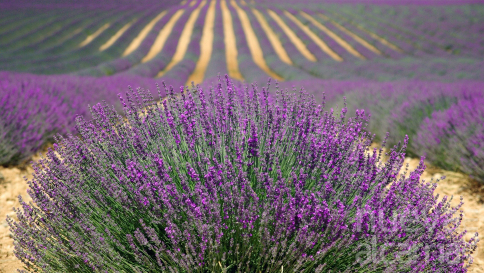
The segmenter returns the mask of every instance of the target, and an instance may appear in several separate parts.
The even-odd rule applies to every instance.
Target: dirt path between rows
[[[476,182],[469,179],[467,175],[443,170],[429,166],[421,178],[428,181],[432,178],[437,179],[445,175],[446,179],[439,181],[436,191],[439,195],[439,199],[445,195],[449,196],[454,195],[452,205],[456,206],[459,202],[459,196],[463,197],[465,202],[462,208],[464,212],[464,217],[462,224],[468,232],[464,239],[469,240],[475,232],[479,232],[481,237],[484,232],[484,217],[480,216],[484,214],[484,187]],[[3,177],[3,180],[0,176],[0,272],[17,272],[16,269],[22,269],[22,263],[13,255],[13,240],[10,236],[9,228],[5,219],[8,214],[15,219],[17,218],[12,210],[13,207],[19,208],[19,203],[17,197],[20,194],[27,202],[32,201],[26,192],[28,187],[26,182],[23,178],[24,176],[32,180],[32,169],[29,165],[26,169],[12,168],[6,168],[0,167],[0,173]],[[473,255],[474,259],[474,263],[468,272],[475,273],[484,273],[484,247],[483,238],[478,244],[478,249]],[[419,163],[419,159],[411,158],[406,158],[405,163],[409,163],[409,170],[414,170]],[[40,159],[39,154],[33,160]]]

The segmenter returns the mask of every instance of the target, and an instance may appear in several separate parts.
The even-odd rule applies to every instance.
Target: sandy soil
[[[460,203],[460,197],[462,195],[464,203],[461,209],[464,213],[462,224],[462,229],[468,230],[464,238],[467,242],[478,231],[480,240],[476,251],[473,255],[474,261],[468,272],[477,273],[484,273],[484,245],[482,237],[484,233],[484,217],[482,217],[484,210],[484,186],[472,180],[466,175],[459,173],[447,171],[430,166],[427,163],[427,168],[422,177],[423,180],[428,181],[433,178],[435,180],[445,176],[444,180],[439,181],[436,189],[435,194],[439,194],[439,200],[445,196],[454,196],[451,203],[454,207]],[[414,170],[418,165],[420,160],[415,158],[406,158],[405,162],[409,164],[409,170]]]
[[[440,199],[445,195],[449,196],[454,195],[452,203],[455,207],[459,202],[459,196],[463,197],[465,202],[462,208],[464,212],[463,226],[468,232],[464,239],[469,240],[476,231],[480,234],[484,234],[484,217],[480,217],[484,212],[484,187],[476,182],[471,180],[467,175],[443,170],[429,166],[421,179],[430,180],[431,178],[437,179],[445,175],[446,179],[438,182],[436,193],[440,194]],[[0,272],[16,272],[16,269],[22,268],[21,262],[17,260],[13,253],[13,240],[10,236],[9,228],[5,219],[8,214],[16,220],[16,216],[12,210],[13,207],[20,207],[17,197],[20,194],[27,202],[31,200],[26,191],[28,187],[26,182],[23,178],[32,179],[32,168],[28,165],[25,169],[15,168],[6,168],[0,167],[0,268]],[[484,240],[482,240],[478,244],[478,249],[473,255],[474,259],[474,263],[468,272],[475,273],[484,273]],[[415,169],[419,162],[419,159],[411,158],[406,158],[405,163],[409,163],[409,170]],[[40,154],[33,158],[36,160],[40,158]]]
[[[20,206],[17,196],[22,195],[25,202],[29,202],[32,200],[27,193],[28,186],[24,178],[25,177],[30,180],[34,177],[32,175],[33,169],[29,166],[23,169],[17,168],[6,168],[0,167],[0,272],[17,272],[17,268],[22,270],[22,263],[13,255],[14,246],[6,219],[7,214],[17,221],[16,215],[13,211],[13,208],[19,208]]]

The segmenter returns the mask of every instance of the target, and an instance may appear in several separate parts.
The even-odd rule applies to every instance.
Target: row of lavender
[[[99,78],[70,76],[40,76],[28,74],[20,74],[5,72],[0,72],[0,165],[20,164],[24,162],[45,145],[53,141],[55,134],[61,134],[76,133],[74,120],[76,115],[85,115],[89,113],[88,104],[92,105],[101,101],[105,101],[109,104],[115,105],[118,99],[117,93],[126,93],[128,86],[155,89],[155,80],[133,76],[125,77],[116,76]],[[175,86],[180,86],[184,83],[174,80],[168,80]]]
[[[292,31],[314,57],[315,61],[308,58],[267,11],[265,7],[238,4],[245,11],[264,51],[264,58],[270,68],[287,80],[300,79],[308,76],[320,78],[394,80],[408,78],[435,80],[479,79],[484,76],[480,67],[484,64],[481,58],[474,58],[483,55],[481,20],[484,8],[468,5],[453,7],[429,7],[428,11],[416,13],[413,9],[400,7],[373,8],[362,6],[334,6],[330,5],[283,7],[269,6]],[[145,7],[128,8],[121,6],[113,11],[91,10],[88,17],[77,12],[68,10],[62,13],[45,14],[29,19],[24,25],[13,16],[5,18],[0,43],[5,50],[0,56],[0,69],[45,74],[74,72],[80,75],[100,76],[120,73],[154,77],[167,66],[178,46],[180,35],[186,26],[189,17],[200,3],[193,6],[153,6],[148,12]],[[238,51],[240,55],[237,60],[249,67],[242,74],[248,81],[257,80],[253,75],[264,74],[253,61],[238,14],[228,0],[227,5],[232,15]],[[195,27],[190,38],[190,45],[181,62],[171,74],[187,79],[193,70],[198,59],[202,27]],[[222,14],[219,1],[217,1],[215,30],[211,67],[217,67],[217,73],[227,71],[224,55],[224,36]],[[292,64],[283,63],[252,10],[255,6],[280,40],[291,59]],[[179,9],[186,10],[176,22],[162,50],[148,62],[143,61],[151,49],[160,32]],[[286,10],[321,39],[345,61],[339,62],[331,59],[314,40],[285,14]],[[167,10],[166,15],[154,24],[137,49],[124,56],[125,50],[138,35],[163,9]],[[105,26],[109,22],[109,27],[87,45],[79,49],[78,44],[90,33]],[[342,39],[338,42],[309,21],[300,11],[304,11],[331,32]],[[131,21],[135,22],[107,49],[100,51],[100,47]],[[204,25],[207,9],[205,5],[197,19],[196,26]],[[405,18],[408,13],[418,14],[411,25]],[[206,79],[215,76],[214,72],[207,72]],[[348,46],[354,49],[360,56],[347,50]],[[427,24],[429,18],[434,18],[432,24]],[[465,28],[473,31],[461,32]],[[449,16],[454,13],[460,16]]]
[[[470,174],[476,179],[484,182],[484,149],[482,145],[484,136],[483,94],[484,83],[478,82],[439,83],[435,82],[409,81],[378,83],[363,81],[344,81],[312,79],[279,83],[282,88],[303,87],[320,100],[324,91],[327,102],[335,107],[341,106],[345,95],[349,102],[348,109],[364,109],[372,115],[369,129],[377,135],[377,140],[382,141],[387,132],[392,132],[388,139],[389,143],[394,145],[406,135],[410,137],[408,151],[411,155],[418,156],[424,153],[430,162],[446,169],[457,170]],[[55,133],[75,132],[74,114],[87,114],[87,105],[104,100],[111,104],[117,100],[117,94],[126,92],[128,85],[154,90],[156,81],[161,85],[161,80],[154,80],[132,76],[93,78],[70,76],[41,76],[7,73],[0,73],[0,98],[0,141],[2,149],[0,153],[0,164],[16,164],[28,158],[45,144],[52,141]],[[174,86],[176,91],[185,81],[164,78],[168,84]],[[208,87],[210,83],[206,82],[204,86]]]
[[[405,46],[411,50],[417,49],[425,53],[444,56],[444,52],[460,55],[473,56],[482,56],[484,52],[484,38],[478,34],[484,32],[483,20],[484,10],[478,5],[471,5],[445,6],[440,8],[416,6],[411,5],[395,7],[391,6],[362,6],[358,8],[345,7],[337,6],[329,6],[328,9],[337,14],[345,16],[348,21],[361,25],[385,35],[389,40],[393,40],[396,44]]]
[[[428,161],[435,165],[445,169],[467,173],[477,181],[484,182],[484,114],[484,83],[472,81],[468,82],[461,81],[453,83],[414,81],[402,81],[379,83],[364,81],[343,81],[305,80],[284,83],[280,83],[281,87],[288,88],[295,86],[302,86],[319,100],[325,96],[328,103],[333,107],[337,108],[344,104],[344,97],[348,102],[348,110],[364,109],[372,117],[368,129],[375,134],[378,141],[386,140],[391,145],[395,145],[406,135],[410,137],[407,153],[412,156],[419,156],[424,155]]]

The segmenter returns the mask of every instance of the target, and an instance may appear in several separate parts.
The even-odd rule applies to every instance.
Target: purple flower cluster
[[[15,254],[29,270],[64,272],[118,271],[153,272],[343,272],[379,272],[391,270],[395,272],[465,272],[476,246],[477,234],[467,243],[457,230],[463,217],[454,216],[462,204],[453,208],[446,198],[439,202],[433,194],[436,184],[421,183],[419,178],[425,168],[423,161],[411,174],[397,177],[405,155],[406,137],[402,146],[391,149],[386,162],[382,162],[382,150],[370,150],[371,136],[366,130],[367,117],[362,110],[349,119],[346,106],[338,114],[328,111],[305,92],[290,94],[276,87],[276,97],[269,96],[269,85],[260,89],[257,85],[237,87],[227,78],[208,90],[197,87],[184,90],[177,96],[169,88],[170,98],[156,104],[150,92],[140,89],[121,98],[125,119],[105,103],[92,106],[93,119],[89,121],[79,116],[76,121],[80,136],[59,137],[53,149],[34,166],[35,176],[29,183],[29,193],[36,205],[21,201],[23,209],[16,209],[18,221],[8,220],[15,242]]]
[[[53,136],[57,133],[66,134],[73,131],[75,126],[74,114],[84,115],[88,113],[87,105],[96,103],[103,100],[113,104],[116,98],[115,93],[125,89],[129,86],[138,83],[142,85],[154,85],[154,80],[135,77],[107,77],[101,78],[66,76],[42,76],[1,72],[0,77],[0,165],[21,164],[48,142],[53,141]]]

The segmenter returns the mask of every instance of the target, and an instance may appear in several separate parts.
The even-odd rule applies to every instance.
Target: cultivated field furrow
[[[363,60],[367,59],[350,44],[343,39],[334,32],[307,13],[300,11],[302,12],[299,12],[302,16],[308,20],[315,26],[325,33],[328,36],[334,40],[340,45],[347,51],[351,54]]]
[[[225,41],[227,40],[225,34],[226,34],[224,30],[227,26],[224,22],[223,8],[224,2],[223,0],[217,1],[215,9],[214,35],[213,46],[211,57],[206,69],[205,74],[204,81],[211,79],[217,78],[219,74],[223,76],[229,73],[228,70],[228,63],[226,50]],[[235,47],[235,35],[233,35],[233,43]],[[233,26],[232,28],[232,35],[233,33]]]
[[[64,61],[57,65],[60,66],[74,64],[71,71],[74,71],[84,69],[95,66],[104,62],[118,58],[121,56],[122,52],[119,48],[112,48],[109,50],[103,51],[99,51],[100,47],[109,40],[116,31],[123,26],[122,22],[133,19],[141,15],[143,13],[137,14],[130,13],[116,20],[110,19],[117,28],[109,27],[101,34],[91,42],[84,46],[77,45],[75,49],[60,56],[55,56],[55,58],[63,58]],[[119,41],[123,46],[127,46],[126,38]],[[57,69],[53,66],[50,66],[49,69]],[[69,57],[62,57],[68,54]],[[101,28],[107,24],[105,24],[100,26]]]
[[[74,15],[79,14],[74,11],[68,11],[67,14],[62,13],[42,19],[30,24],[21,30],[14,32],[10,34],[4,34],[0,36],[0,46],[6,50],[10,49],[16,46],[16,43],[20,43],[24,40],[28,40],[32,35],[40,31],[43,31],[43,29],[50,26],[56,22],[61,21]]]
[[[339,55],[331,48],[327,45],[326,41],[317,36],[310,28],[311,27],[305,25],[295,17],[287,11],[274,8],[275,9],[271,9],[276,13],[281,14],[280,17],[285,23],[293,32],[305,45],[308,50],[315,56],[317,62],[327,62],[334,63],[343,61],[343,58]]]
[[[210,1],[202,1],[204,5],[200,10],[196,20],[194,24],[194,28],[191,32],[191,36],[186,40],[190,42],[188,42],[186,50],[184,49],[186,45],[182,45],[178,44],[177,49],[181,47],[184,52],[182,60],[180,61],[164,74],[163,78],[172,79],[182,84],[178,86],[180,86],[184,85],[187,81],[192,72],[193,72],[200,57],[200,41],[202,38],[205,21],[206,23],[206,18],[210,5]],[[197,4],[191,6],[198,8]],[[178,90],[177,86],[173,86],[177,89]]]
[[[201,84],[205,78],[206,70],[211,58],[213,50],[214,34],[214,27],[216,12],[216,0],[211,0],[206,14],[205,19],[202,35],[200,41],[200,55],[198,59],[194,69],[189,76],[185,85],[187,85],[192,82],[195,84]]]
[[[0,34],[4,32],[14,28],[23,23],[22,20],[19,20],[18,16],[19,15],[6,10],[2,10],[1,12],[0,10]],[[31,20],[34,14],[34,12],[30,11],[29,12],[25,12],[21,15],[28,17],[27,18]]]
[[[267,21],[276,34],[279,38],[284,46],[284,48],[290,56],[294,66],[308,73],[314,77],[321,77],[319,70],[320,65],[318,61],[314,55],[309,51],[304,42],[295,34],[297,33],[292,30],[279,18],[275,12],[271,15],[271,11],[268,11],[268,16],[265,17]],[[306,59],[308,56],[312,56],[311,60]],[[322,51],[321,54],[325,54]]]
[[[34,71],[46,71],[43,73],[55,73],[56,66],[63,66],[81,58],[83,58],[93,52],[97,52],[99,47],[103,43],[102,39],[108,39],[105,36],[100,39],[94,39],[94,41],[86,40],[94,33],[99,30],[105,30],[107,24],[110,25],[116,22],[116,20],[123,20],[124,18],[132,16],[132,14],[126,11],[122,12],[118,11],[112,11],[107,13],[97,20],[92,22],[78,34],[71,39],[68,40],[68,44],[64,44],[55,50],[56,54],[44,56],[40,55],[36,58],[32,58],[30,64],[27,69]],[[11,67],[15,67],[20,70],[25,63],[21,60],[13,61],[8,65]],[[7,64],[0,63],[0,67]],[[83,46],[79,46],[83,43],[87,43]],[[98,45],[96,49],[96,44]]]
[[[10,60],[29,59],[42,52],[45,55],[57,52],[55,49],[54,52],[48,50],[57,45],[63,45],[66,41],[82,31],[83,27],[90,23],[98,17],[102,16],[105,12],[103,11],[92,10],[81,13],[77,16],[75,20],[63,25],[60,29],[42,37],[40,40],[23,46],[16,49],[7,51],[6,53],[0,55],[0,60],[8,61]]]
[[[110,47],[134,24],[138,19],[139,18],[136,18],[129,22],[120,29],[105,43],[99,48],[99,51],[103,51]]]
[[[349,12],[344,10],[338,11],[333,10],[332,13],[342,15],[352,21],[357,25],[361,25],[365,28],[376,33],[380,36],[384,36],[385,40],[389,41],[392,40],[394,41],[390,43],[397,44],[404,51],[408,54],[418,54],[419,51],[423,51],[426,53],[430,52],[424,48],[417,42],[407,38],[403,34],[391,29],[387,26],[383,26],[380,24],[375,22],[365,15],[361,15],[353,14]]]
[[[338,16],[338,14],[331,13],[325,10],[318,12],[318,16],[323,19],[331,21],[340,26],[344,27],[364,40],[369,42],[371,46],[376,48],[387,55],[393,58],[397,58],[403,55],[404,51],[395,45],[386,40],[385,38],[367,29],[362,26],[355,23],[342,16]]]
[[[123,57],[130,54],[138,48],[149,33],[156,23],[160,20],[166,15],[167,11],[162,11],[145,26],[143,28],[136,37],[131,42],[128,47],[127,47],[123,53]]]
[[[319,51],[314,49],[313,52],[318,52],[320,51],[326,53],[323,55],[317,56],[320,61],[326,60],[328,55],[333,60],[340,62],[345,61],[350,61],[352,62],[358,59],[354,56],[348,53],[348,51],[335,39],[323,31],[309,20],[306,18],[297,14],[297,12],[291,13],[292,10],[285,10],[284,13],[292,22],[302,30],[304,34],[308,36],[320,49]]]
[[[272,47],[281,61],[289,65],[292,65],[293,63],[291,60],[279,38],[277,35],[269,25],[267,21],[260,11],[255,8],[250,9],[257,20],[259,24],[264,31],[265,34],[269,40]],[[262,35],[258,36],[262,38]]]
[[[172,42],[165,42],[165,43],[161,51],[154,58],[149,61],[132,66],[131,68],[120,73],[124,75],[134,74],[146,77],[154,77],[169,64],[176,52],[181,38],[183,34],[183,30],[195,7],[189,7],[187,4],[185,11],[177,21],[170,32],[167,40]]]
[[[51,11],[53,10],[40,14],[25,14],[26,19],[19,19],[18,17],[13,20],[12,24],[7,25],[0,33],[1,34],[0,39],[0,43],[6,43],[31,31],[33,29],[34,29],[40,24],[54,20],[56,16],[55,15],[59,16],[57,11]]]
[[[247,45],[250,50],[251,55],[253,60],[255,64],[269,76],[277,80],[283,80],[283,78],[269,68],[265,61],[261,47],[257,37],[254,32],[250,21],[246,13],[243,9],[239,7],[235,0],[231,0],[230,2],[232,6],[236,11],[245,35],[247,41]]]
[[[356,51],[355,55],[350,53],[350,58],[354,59],[355,63],[361,60],[371,60],[388,56],[384,55],[374,47],[377,50],[373,51],[368,49],[365,45],[371,46],[368,42],[355,34],[351,32],[344,32],[341,28],[337,28],[334,24],[320,17],[318,13],[315,13],[308,10],[307,14],[312,16],[314,20],[324,25],[328,30],[332,32],[339,37],[346,43],[352,47]],[[359,53],[362,57],[356,57]],[[305,10],[300,12],[306,12]]]
[[[201,1],[195,0],[191,0],[189,4],[189,7],[193,7],[194,6]]]
[[[261,81],[265,82],[268,78],[267,74],[260,66],[255,63],[253,58],[252,51],[249,44],[249,39],[246,35],[246,31],[252,31],[247,29],[247,24],[244,28],[243,21],[245,19],[241,19],[238,11],[230,1],[227,1],[227,6],[229,10],[232,15],[233,21],[233,27],[236,38],[236,44],[238,52],[237,56],[237,60],[240,72],[243,78],[248,82],[257,81]]]
[[[225,55],[227,71],[229,76],[235,79],[239,80],[243,80],[242,74],[240,73],[238,59],[237,41],[237,37],[234,32],[233,21],[233,17],[230,10],[227,6],[226,0],[221,0],[220,3],[223,21],[223,33],[225,48]]]
[[[190,16],[187,21],[181,22],[184,26],[177,44],[177,48],[169,63],[158,72],[155,77],[162,77],[165,73],[169,71],[180,62],[183,60],[188,49],[188,47],[191,42],[192,35],[195,28],[195,25],[199,17],[202,10],[207,4],[207,0],[204,0],[198,4],[195,9],[191,12]],[[195,7],[193,4],[191,7]],[[203,24],[199,25],[203,27]]]
[[[90,43],[100,35],[107,29],[112,25],[110,23],[106,23],[91,34],[86,37],[82,42],[78,44],[78,48],[80,48],[84,47]]]
[[[149,51],[154,41],[165,24],[170,18],[167,14],[178,10],[177,7],[173,7],[167,10],[153,8],[151,11],[149,16],[145,16],[142,21],[137,22],[133,27],[133,30],[123,35],[118,43],[122,44],[120,53],[117,55],[117,59],[110,60],[93,67],[84,69],[75,73],[82,75],[110,75],[121,72],[136,66],[140,63],[142,59]]]
[[[404,53],[404,50],[381,35],[381,34],[374,31],[352,20],[346,16],[344,16],[338,13],[329,11],[330,10],[326,10],[323,12],[328,12],[330,16],[333,16],[333,19],[338,18],[339,20],[349,24],[353,26],[359,30],[366,33],[367,34],[371,37],[376,40],[383,45],[395,51],[400,53]],[[325,15],[328,16],[328,14]]]
[[[250,21],[252,23],[253,29],[260,43],[264,58],[268,66],[276,73],[282,77],[286,81],[301,79],[311,78],[311,75],[296,67],[289,57],[285,49],[277,35],[268,24],[267,21],[258,10],[252,9],[250,7],[246,7],[245,9]],[[256,14],[261,17],[257,19]]]
[[[163,27],[156,38],[151,46],[150,50],[148,52],[143,58],[140,63],[145,63],[151,60],[162,51],[165,44],[175,25],[178,21],[185,11],[186,10],[180,9],[173,14],[169,20]]]
[[[5,55],[9,55],[14,52],[21,52],[25,54],[24,48],[34,45],[42,44],[45,39],[54,35],[63,29],[68,25],[74,22],[84,19],[94,12],[87,12],[85,13],[80,13],[68,14],[46,25],[30,34],[25,36],[21,38],[16,39],[4,47],[5,51]]]
[[[429,43],[429,47],[431,46],[436,47],[451,54],[455,50],[460,50],[457,48],[448,48],[446,44],[454,42],[452,41],[440,40],[436,39],[432,34],[427,34],[421,31],[417,28],[412,28],[413,22],[407,19],[410,16],[399,16],[393,19],[387,15],[390,13],[381,12],[375,17],[377,21],[384,23],[401,32],[406,34],[412,38],[420,40],[424,43]],[[440,18],[448,16],[452,16],[452,14],[433,14],[432,10],[428,10],[425,15],[420,14],[420,16],[425,16],[425,17],[436,21],[440,20]],[[405,14],[409,15],[424,12],[421,10],[404,10],[398,9],[396,14],[406,12]],[[375,15],[376,11],[372,10]]]
[[[445,51],[444,47],[428,39],[426,39],[420,35],[416,34],[409,30],[395,25],[388,21],[383,19],[376,16],[375,19],[376,22],[392,31],[399,34],[402,37],[408,41],[413,41],[414,45],[426,53],[431,54],[436,54],[441,55]]]
[[[368,50],[378,55],[383,55],[384,53],[364,39],[353,32],[347,28],[346,28],[340,24],[326,16],[320,13],[316,14],[312,15],[315,16],[320,17],[323,21],[328,23],[327,26],[332,27],[330,25],[337,29],[341,32],[346,35],[347,39],[345,40],[349,40],[352,39]]]
[[[306,45],[295,33],[281,18],[278,14],[273,11],[269,9],[267,11],[270,17],[274,20],[290,41],[304,57],[308,60],[313,62],[317,61],[316,57],[310,52],[306,46]]]

